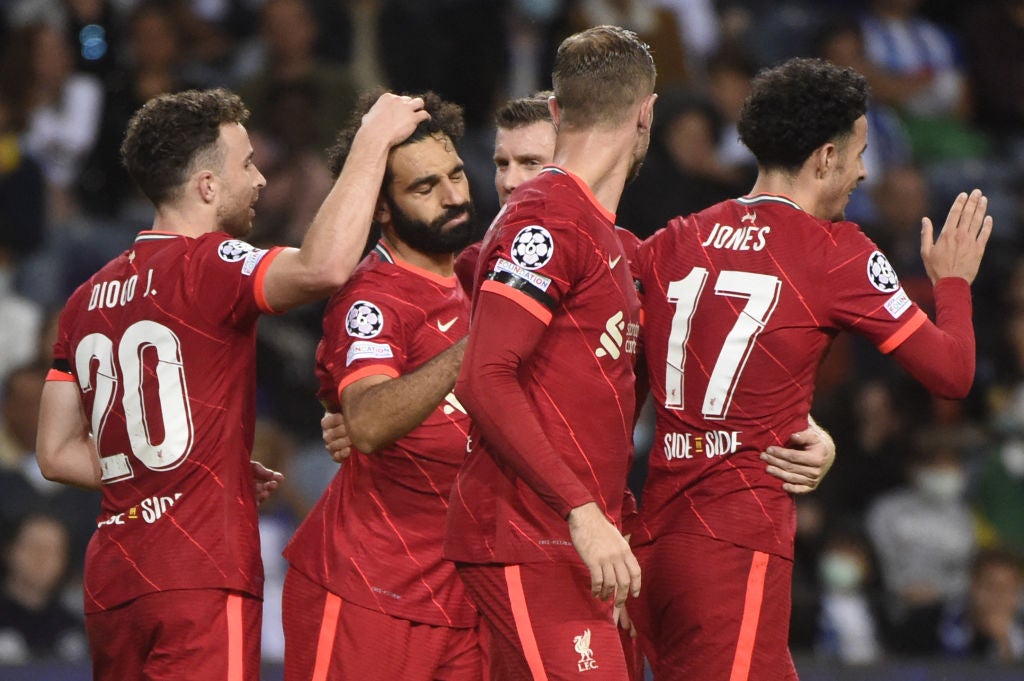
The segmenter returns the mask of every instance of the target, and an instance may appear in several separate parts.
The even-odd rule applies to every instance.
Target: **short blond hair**
[[[615,26],[604,25],[591,28],[568,37],[559,45],[552,76],[555,97],[561,110],[561,124],[571,128],[619,124],[643,98],[654,92],[656,69],[649,47],[632,31]]]

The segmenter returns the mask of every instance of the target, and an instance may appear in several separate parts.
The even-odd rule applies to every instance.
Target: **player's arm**
[[[975,343],[970,286],[976,276],[993,227],[992,217],[987,215],[987,198],[977,188],[969,195],[961,193],[954,201],[938,238],[933,240],[933,225],[928,217],[922,219],[921,254],[927,273],[933,284],[936,307],[936,323],[927,320],[892,351],[894,359],[935,395],[952,399],[961,399],[970,391],[975,371]]]
[[[628,544],[549,440],[519,382],[519,368],[533,353],[547,328],[546,323],[503,295],[481,289],[474,314],[463,368],[456,386],[456,394],[488,442],[489,451],[508,467],[561,517],[567,519],[573,544],[590,571],[592,591],[598,597],[605,598],[614,593],[617,604],[622,605],[629,592],[638,593],[640,588],[640,570]]]
[[[768,464],[765,471],[782,480],[784,491],[793,494],[806,494],[816,489],[830,469],[835,460],[836,450],[835,444],[830,434],[818,425],[812,417],[808,416],[809,427],[791,436],[786,446],[770,446],[761,455],[761,459]]]
[[[282,311],[326,296],[345,283],[358,262],[366,240],[375,204],[379,193],[390,148],[408,138],[419,123],[429,117],[420,98],[400,97],[386,92],[364,116],[343,169],[306,233],[300,248],[288,248],[279,253],[268,266],[263,285],[263,292],[267,303],[273,311]]]
[[[461,366],[467,340],[463,338],[451,347],[446,349],[414,371],[396,378],[382,374],[372,375],[358,380],[344,387],[341,394],[341,404],[348,436],[353,446],[363,453],[373,453],[401,438],[420,425],[433,411],[453,388]]]
[[[80,487],[98,490],[101,485],[101,472],[99,458],[94,441],[90,434],[90,426],[82,408],[79,390],[75,382],[63,380],[47,380],[42,391],[36,448],[37,462],[44,477],[50,480]]]

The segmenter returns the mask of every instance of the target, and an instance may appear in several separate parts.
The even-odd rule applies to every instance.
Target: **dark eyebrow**
[[[415,178],[406,185],[406,190],[414,190],[418,187],[423,186],[433,187],[440,182],[442,176],[438,174],[431,174]],[[447,175],[457,174],[464,171],[465,168],[464,163],[458,163]]]
[[[431,174],[416,178],[408,183],[405,188],[407,190],[414,190],[422,186],[432,187],[440,182],[441,176],[437,174]]]

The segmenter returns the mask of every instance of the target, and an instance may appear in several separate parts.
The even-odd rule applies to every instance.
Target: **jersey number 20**
[[[113,340],[101,333],[88,334],[79,344],[75,352],[76,372],[83,392],[95,391],[91,418],[92,432],[99,443],[118,390],[118,384],[122,382],[122,402],[128,438],[133,455],[149,469],[157,471],[172,469],[180,465],[188,455],[193,445],[193,429],[179,340],[172,330],[156,322],[145,320],[132,324],[123,335],[115,350]],[[153,442],[149,431],[143,396],[143,352],[156,352],[156,387],[164,428],[163,442]],[[90,366],[95,359],[98,365],[93,386]]]

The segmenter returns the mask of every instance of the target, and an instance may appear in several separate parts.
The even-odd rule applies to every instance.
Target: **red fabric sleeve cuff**
[[[261,260],[257,266],[254,283],[254,292],[257,306],[263,313],[270,314],[279,314],[282,312],[273,309],[269,304],[266,299],[264,288],[264,283],[266,274],[272,262],[284,249],[284,247],[272,247],[268,252]]]
[[[364,367],[347,375],[339,382],[337,390],[337,397],[340,405],[342,391],[350,385],[366,377],[377,375],[386,375],[393,379],[399,377],[398,371],[391,366],[378,364]]]

